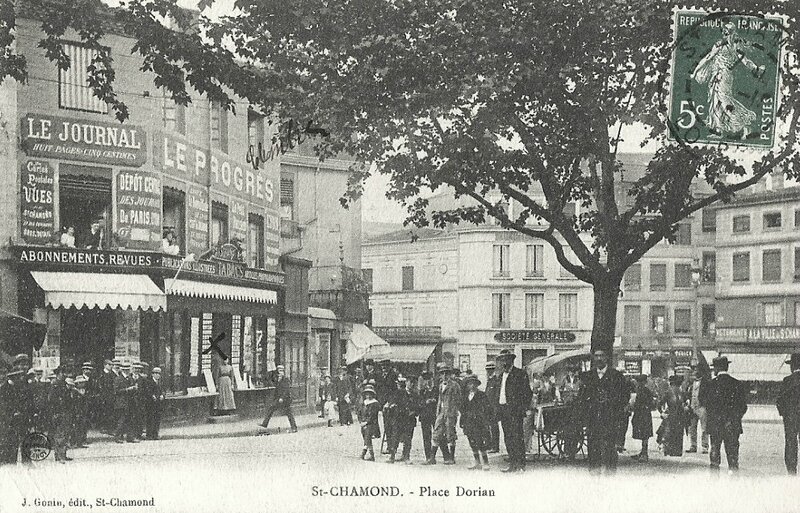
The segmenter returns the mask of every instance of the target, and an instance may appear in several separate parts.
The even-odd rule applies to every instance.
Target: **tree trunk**
[[[594,284],[594,312],[593,325],[591,337],[591,350],[602,349],[612,354],[613,348],[616,325],[616,318],[620,286],[619,288],[619,283],[609,280],[602,280]]]

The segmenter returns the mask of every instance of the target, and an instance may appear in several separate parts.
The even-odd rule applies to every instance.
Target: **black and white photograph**
[[[800,512],[800,27],[800,1],[790,0],[6,0],[0,2],[0,513],[409,512]]]

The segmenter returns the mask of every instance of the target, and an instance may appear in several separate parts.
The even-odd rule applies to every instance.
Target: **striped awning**
[[[277,302],[277,292],[273,290],[267,290],[224,284],[203,282],[178,279],[165,279],[165,288],[166,294],[180,296],[198,298],[207,298],[244,301],[273,304]]]
[[[66,272],[31,271],[31,275],[45,293],[45,304],[53,308],[114,308],[152,310],[156,311],[166,309],[166,296],[148,276],[135,274],[113,274]]]

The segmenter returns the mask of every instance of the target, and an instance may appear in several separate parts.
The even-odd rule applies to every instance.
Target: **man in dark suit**
[[[783,379],[776,403],[779,414],[783,419],[785,439],[785,451],[784,456],[787,472],[791,475],[797,475],[798,455],[798,439],[800,435],[800,353],[794,353],[785,363],[790,365],[791,374]]]
[[[159,437],[161,419],[162,403],[165,397],[161,383],[161,374],[162,372],[160,367],[153,367],[151,377],[147,379],[147,384],[146,388],[147,394],[145,406],[146,439],[150,440],[157,440]]]
[[[512,365],[517,355],[505,348],[497,357],[497,363],[501,366],[502,372],[499,377],[499,389],[497,399],[497,409],[503,429],[506,448],[509,459],[509,466],[501,472],[515,472],[524,471],[526,464],[525,446],[523,430],[523,421],[531,401],[532,393],[527,374],[519,368]]]
[[[260,426],[266,429],[273,414],[279,409],[283,410],[287,417],[290,424],[291,432],[293,433],[297,432],[297,426],[291,408],[291,393],[289,380],[285,375],[285,367],[279,364],[276,368],[276,373],[272,380],[275,387],[274,399],[268,408],[266,416]]]
[[[592,368],[581,377],[582,388],[578,399],[583,410],[587,431],[588,461],[590,469],[598,469],[602,472],[612,473],[616,472],[618,455],[616,448],[616,441],[622,420],[625,416],[625,409],[630,397],[628,384],[624,375],[610,366],[610,355],[604,350],[598,349],[592,352]]]
[[[133,416],[135,405],[135,395],[138,389],[138,385],[132,378],[128,372],[130,369],[130,364],[126,363],[121,366],[121,373],[114,378],[114,392],[115,400],[114,407],[117,424],[115,434],[115,441],[120,444],[126,441],[133,443],[139,442],[135,437]]]
[[[97,414],[97,422],[100,432],[106,434],[113,434],[115,426],[114,419],[114,379],[117,374],[111,370],[115,363],[111,360],[105,359],[103,370],[96,380]],[[118,360],[115,364],[119,365]]]
[[[707,425],[711,443],[710,458],[711,470],[718,471],[721,463],[721,447],[724,443],[729,472],[739,471],[739,437],[742,432],[742,418],[747,410],[747,390],[743,383],[728,374],[728,370],[730,362],[726,356],[719,356],[713,359],[712,364],[715,376],[700,392],[702,398],[701,402],[706,405],[707,413]]]
[[[432,442],[432,429],[436,419],[438,398],[438,391],[434,384],[432,372],[424,371],[421,376],[424,382],[419,394],[419,418],[423,439],[423,447],[426,460],[426,464],[430,462],[433,455]]]
[[[499,442],[500,428],[496,408],[498,404],[500,384],[500,380],[496,373],[496,365],[494,361],[489,361],[485,367],[487,377],[486,382],[485,392],[489,402],[489,411],[487,411],[487,415],[489,426],[489,430],[488,453],[499,453]]]

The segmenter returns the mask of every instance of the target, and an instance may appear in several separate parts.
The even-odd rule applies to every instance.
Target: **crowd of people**
[[[118,443],[136,443],[144,439],[155,440],[159,438],[162,405],[164,395],[161,384],[161,369],[157,367],[150,369],[146,362],[124,363],[118,360],[105,360],[103,368],[97,375],[91,361],[78,365],[71,361],[66,361],[54,370],[49,380],[45,381],[41,370],[31,368],[29,357],[23,353],[14,357],[12,371],[7,373],[5,382],[0,387],[0,412],[4,412],[0,420],[0,464],[31,460],[25,444],[29,432],[45,433],[52,442],[55,460],[62,463],[73,460],[68,454],[69,449],[87,448],[88,444],[87,433],[90,426],[111,437]]]

